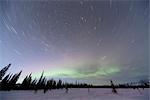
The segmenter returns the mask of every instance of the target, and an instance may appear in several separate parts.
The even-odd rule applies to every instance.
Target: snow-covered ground
[[[89,93],[88,90],[89,89],[69,89],[68,93],[65,93],[65,89],[61,89],[59,90],[55,90],[49,91],[44,94],[43,91],[39,91],[36,93],[33,91],[9,91],[11,92],[5,91],[0,91],[0,100],[150,100],[149,97],[149,91],[150,89],[143,89],[145,90],[140,89],[140,91],[131,89],[118,89],[118,94],[113,94],[111,93],[111,89],[90,89]]]

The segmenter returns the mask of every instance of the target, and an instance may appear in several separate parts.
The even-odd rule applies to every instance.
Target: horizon
[[[133,82],[133,81],[121,83],[119,83],[114,80],[106,80],[109,81],[108,83],[110,82],[110,84],[96,84],[90,83],[82,82],[78,80],[70,81],[71,82],[67,81],[66,81],[62,78],[63,79],[58,78],[58,79],[53,77],[49,78],[51,77],[45,75],[44,70],[42,72],[40,76],[38,77],[40,78],[34,77],[33,78],[34,74],[33,76],[32,72],[29,74],[25,76],[23,80],[19,80],[20,77],[22,72],[24,71],[21,70],[17,73],[10,73],[8,74],[7,72],[11,66],[12,65],[11,63],[1,69],[0,70],[1,77],[0,78],[1,82],[0,80],[1,83],[3,81],[4,83],[4,80],[8,79],[9,82],[8,83],[12,80],[10,79],[14,79],[12,78],[17,75],[18,77],[18,79],[16,81],[16,85],[18,84],[22,85],[22,83],[23,85],[26,79],[26,81],[30,79],[31,77],[31,83],[35,80],[39,82],[41,78],[45,80],[44,84],[46,84],[48,81],[53,80],[56,82],[62,81],[61,82],[64,84],[72,84],[74,85],[81,84],[79,85],[83,84],[87,84],[85,85],[93,87],[95,86],[111,86],[112,84],[116,86],[120,86],[117,88],[125,88],[124,86],[128,86],[126,88],[129,86],[131,86],[130,89],[131,87],[134,88],[138,85],[139,88],[143,88],[141,87],[147,88],[148,84],[150,83],[149,79],[145,80],[138,80]],[[81,88],[85,88],[84,86]],[[9,75],[9,79],[8,77]],[[144,82],[144,86],[143,84]],[[123,86],[121,86],[122,84]],[[105,88],[107,87],[103,87]],[[30,75],[30,78],[29,77]]]

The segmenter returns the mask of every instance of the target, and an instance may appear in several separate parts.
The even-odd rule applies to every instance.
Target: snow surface
[[[100,89],[96,88],[98,89],[90,89],[89,93],[88,90],[89,89],[69,89],[68,93],[64,92],[66,91],[65,89],[53,90],[49,91],[44,94],[43,91],[39,91],[36,93],[33,91],[0,91],[0,100],[149,100],[149,91],[150,89],[140,89],[140,91],[136,89],[137,90],[129,89],[118,89],[118,94],[115,94],[111,93],[111,89]]]

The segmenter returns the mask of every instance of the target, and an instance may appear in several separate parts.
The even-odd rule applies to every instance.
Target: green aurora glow
[[[95,72],[91,72],[85,71],[87,70],[81,71],[80,69],[76,70],[78,69],[72,69],[74,68],[70,69],[66,68],[67,69],[62,69],[52,70],[44,71],[44,76],[49,77],[56,78],[54,77],[61,78],[59,77],[64,78],[83,78],[94,77],[107,76],[115,74],[120,71],[119,67],[99,67]],[[41,76],[41,72],[36,72],[38,73],[34,73],[33,76],[35,77],[39,77]]]

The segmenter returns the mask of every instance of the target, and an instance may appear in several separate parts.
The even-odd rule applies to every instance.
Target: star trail
[[[8,64],[8,63],[12,63],[12,67],[10,68],[10,72],[14,73],[23,70],[22,79],[26,75],[32,72],[35,77],[39,77],[44,69],[45,73],[45,76],[49,77],[58,78],[63,78],[67,81],[73,81],[78,80],[91,83],[97,84],[101,84],[105,83],[111,79],[115,80],[118,82],[127,82],[144,79],[148,79],[148,70],[149,66],[148,61],[148,33],[149,11],[149,0],[121,0],[105,0],[107,1],[99,0],[66,0],[58,1],[60,0],[44,1],[28,1],[6,0],[4,1],[0,1],[0,68]]]

